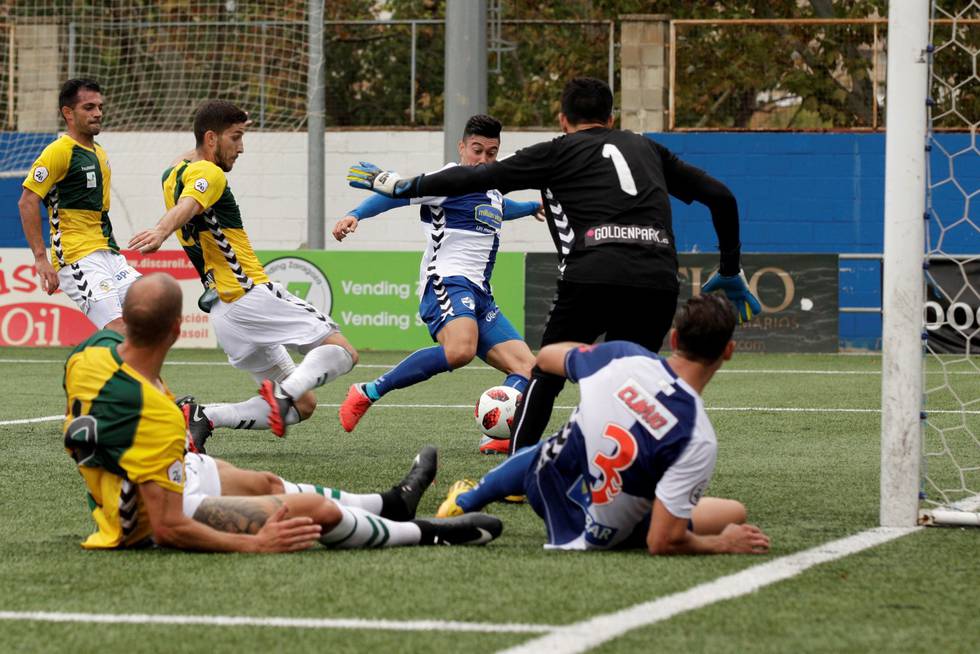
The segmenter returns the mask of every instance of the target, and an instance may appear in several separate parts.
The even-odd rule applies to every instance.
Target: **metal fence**
[[[166,130],[187,128],[190,107],[209,97],[223,97],[249,108],[258,129],[292,130],[305,128],[309,42],[306,20],[111,20],[100,17],[76,18],[44,18],[59,25],[60,77],[87,76],[104,81],[108,109],[105,127],[117,130]],[[441,126],[444,67],[444,20],[324,20],[327,126]],[[561,86],[570,75],[591,75],[607,79],[615,87],[617,79],[614,21],[505,20],[492,23],[494,36],[488,92],[489,111],[511,126],[554,126]],[[16,129],[16,44],[6,37],[18,21],[37,21],[33,18],[0,17],[0,85],[4,98],[0,113],[3,129]]]

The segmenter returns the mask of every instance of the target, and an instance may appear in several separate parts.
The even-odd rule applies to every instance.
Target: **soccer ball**
[[[476,423],[481,431],[490,438],[502,440],[510,438],[510,427],[515,414],[517,405],[522,395],[515,388],[507,386],[495,386],[485,391],[480,397],[476,405],[474,414]]]

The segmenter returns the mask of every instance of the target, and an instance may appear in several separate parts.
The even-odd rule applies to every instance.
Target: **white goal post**
[[[975,0],[951,13],[934,2],[889,2],[884,256],[882,301],[883,325],[880,523],[886,527],[907,527],[917,524],[980,527],[980,395],[976,382],[980,375],[980,366],[970,349],[980,342],[980,329],[975,328],[972,313],[980,317],[980,259],[976,252],[980,226],[971,216],[971,201],[980,191],[980,177],[972,169],[980,164],[980,153],[975,148],[980,119],[980,107],[970,90],[980,79],[975,64],[974,36],[980,28],[980,2]]]

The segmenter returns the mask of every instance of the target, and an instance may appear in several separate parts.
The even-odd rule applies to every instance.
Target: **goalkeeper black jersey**
[[[569,281],[651,287],[674,290],[678,289],[676,248],[669,194],[688,204],[696,200],[710,207],[722,255],[722,274],[736,274],[739,269],[739,234],[737,205],[728,188],[699,169],[684,162],[666,148],[644,136],[624,130],[591,128],[533,145],[495,163],[473,167],[460,166],[422,177],[416,191],[423,196],[458,195],[496,187],[503,193],[519,189],[547,189],[567,217],[568,224],[561,232],[569,243],[562,276]],[[553,235],[557,233],[552,212],[548,211]]]

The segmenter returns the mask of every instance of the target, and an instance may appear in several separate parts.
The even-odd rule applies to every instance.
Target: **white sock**
[[[305,483],[295,483],[281,478],[286,494],[307,493],[314,493],[331,499],[344,506],[360,508],[373,514],[381,514],[383,503],[381,495],[377,493],[367,494],[357,494],[318,485]]]
[[[283,391],[293,398],[298,398],[306,392],[323,385],[350,371],[353,367],[353,358],[347,350],[340,346],[331,344],[319,346],[309,351],[297,367],[281,384]]]
[[[329,548],[348,549],[388,547],[419,544],[421,537],[421,529],[412,522],[397,522],[386,519],[358,508],[338,505],[342,515],[341,522],[330,531],[321,535],[320,542]]]
[[[205,415],[212,423],[215,428],[222,427],[236,429],[269,429],[268,415],[270,408],[267,402],[260,396],[256,396],[245,401],[233,404],[214,404],[201,407]],[[285,418],[286,424],[294,424],[299,422],[299,415],[295,408],[291,407]]]

